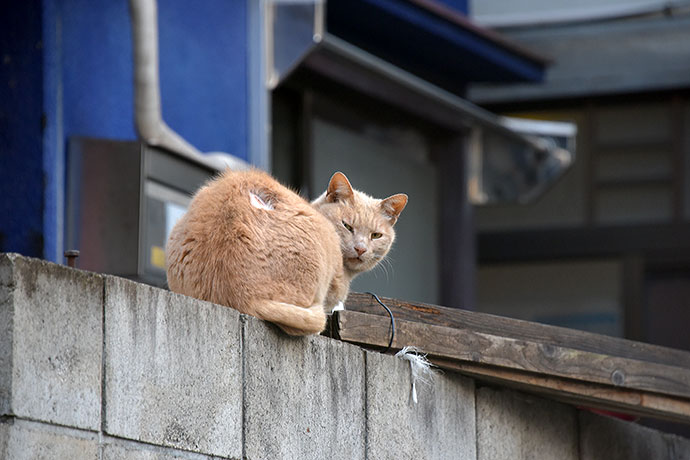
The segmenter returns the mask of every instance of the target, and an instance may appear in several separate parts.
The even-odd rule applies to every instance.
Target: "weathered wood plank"
[[[447,327],[465,329],[480,333],[486,333],[497,336],[540,343],[545,346],[551,345],[616,357],[626,358],[658,364],[663,364],[690,369],[690,352],[575,330],[518,320],[481,313],[420,303],[413,303],[387,298],[380,298],[390,308],[397,320],[406,320]],[[346,310],[388,317],[386,311],[368,294],[351,293],[346,302]]]
[[[501,368],[607,386],[690,399],[690,369],[677,366],[577,349],[530,339],[507,337],[466,328],[453,328],[396,319],[395,349],[409,344],[416,346],[432,357],[479,364]],[[390,324],[389,318],[359,312],[341,311],[333,317],[339,339],[346,341],[373,346],[383,347],[388,344]]]
[[[588,408],[593,408],[628,414],[633,416],[658,418],[681,423],[690,423],[690,403],[687,399],[622,388],[614,388],[572,380],[486,366],[479,364],[432,358],[431,361],[440,368],[459,372],[476,379],[540,395],[566,403]]]

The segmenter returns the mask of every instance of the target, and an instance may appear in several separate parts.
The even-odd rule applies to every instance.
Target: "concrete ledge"
[[[579,412],[572,407],[506,390],[484,387],[477,389],[473,380],[451,373],[437,375],[432,385],[418,384],[418,404],[412,403],[409,363],[388,355],[366,352],[355,346],[319,336],[293,338],[271,325],[233,310],[119,278],[97,275],[11,254],[0,255],[0,458],[25,459],[53,458],[123,460],[290,459],[318,460],[397,459],[501,459],[611,460],[635,458],[690,460],[690,441],[619,420]]]
[[[357,347],[318,336],[299,338],[287,336],[276,327],[247,316],[245,334],[245,418],[245,453],[247,459],[304,459],[353,460],[365,458],[364,352]]]
[[[105,312],[105,432],[111,435],[223,457],[240,458],[242,450],[242,370],[240,315],[234,310],[115,277],[106,277]]]
[[[367,399],[368,433],[367,458],[372,460],[385,459],[397,460],[402,458],[425,459],[476,459],[474,381],[457,375],[436,373],[432,384],[417,383],[418,404],[413,403],[411,391],[411,375],[409,362],[387,355],[370,352],[366,354],[367,366]]]
[[[93,460],[98,458],[98,434],[59,427],[42,423],[23,420],[8,419],[0,423],[0,458],[16,460],[59,459],[82,460]]]
[[[507,459],[578,460],[578,438],[577,411],[572,407],[506,390],[496,390],[486,387],[476,389],[477,407],[477,460]]]
[[[100,430],[101,396],[103,278],[98,275],[12,254],[0,254],[0,319],[1,326],[0,343],[0,406],[3,414],[96,431]]]

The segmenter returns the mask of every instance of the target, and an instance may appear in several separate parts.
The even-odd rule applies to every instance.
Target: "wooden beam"
[[[406,320],[453,328],[466,329],[514,339],[538,342],[547,345],[551,345],[656,363],[679,366],[690,370],[690,352],[592,333],[481,313],[415,302],[409,302],[388,298],[380,298],[390,308],[397,320]],[[351,293],[346,301],[346,310],[388,317],[387,313],[369,294]]]
[[[407,345],[415,346],[429,355],[430,359],[440,367],[475,377],[542,394],[564,401],[584,406],[627,412],[636,415],[649,416],[690,423],[690,367],[656,362],[637,358],[616,356],[605,352],[584,351],[567,345],[557,345],[532,338],[515,338],[466,327],[451,327],[406,320],[396,315],[396,333],[393,348],[398,349]],[[347,310],[335,313],[331,321],[331,334],[342,340],[374,348],[387,347],[390,334],[390,319],[386,316]]]
[[[432,362],[440,368],[455,371],[480,380],[535,394],[584,408],[604,410],[623,413],[640,417],[652,417],[680,423],[690,423],[690,403],[687,399],[622,388],[611,388],[606,386],[577,381],[497,368],[493,367],[447,360],[431,359]]]

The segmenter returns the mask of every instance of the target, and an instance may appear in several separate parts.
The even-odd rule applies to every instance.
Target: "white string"
[[[416,387],[417,380],[425,384],[431,384],[434,376],[433,364],[426,358],[427,354],[421,354],[417,348],[412,346],[405,346],[394,356],[409,361],[412,378],[412,387],[411,389],[413,402],[416,404],[418,401]]]

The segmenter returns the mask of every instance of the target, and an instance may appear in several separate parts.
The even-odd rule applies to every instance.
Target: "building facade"
[[[406,191],[411,201],[398,227],[398,242],[388,265],[353,287],[410,299],[472,308],[474,301],[474,237],[467,191],[467,139],[473,128],[497,133],[519,148],[532,148],[529,140],[502,126],[495,117],[462,99],[469,82],[537,82],[543,77],[544,60],[466,19],[467,5],[464,1],[378,0],[294,2],[210,0],[198,3],[167,1],[157,5],[157,33],[150,34],[158,43],[160,117],[172,130],[201,152],[222,152],[271,172],[309,197],[318,195],[335,169],[346,172],[355,186],[379,197]],[[118,208],[142,207],[129,215],[134,223],[112,231],[125,219],[112,216],[118,180],[94,180],[97,193],[80,187],[90,172],[79,174],[83,146],[103,141],[95,150],[123,152],[120,143],[137,142],[138,72],[134,67],[137,43],[136,11],[143,6],[156,9],[156,2],[146,0],[116,1],[47,0],[12,4],[3,16],[2,119],[2,163],[0,249],[62,262],[64,249],[89,250],[81,257],[83,268],[134,277],[147,266],[162,270],[164,236],[152,245],[146,229],[154,206],[149,193],[162,213],[184,204],[183,195],[192,191],[151,173],[147,141],[132,149],[143,157],[126,170],[114,167],[93,174],[118,171],[123,191],[133,191],[134,203]],[[117,270],[90,264],[94,253],[133,253],[135,269]],[[122,238],[107,239],[109,233],[134,235],[131,251],[122,251]],[[83,196],[103,197],[103,201],[74,205]],[[73,235],[92,238],[80,248]],[[71,222],[98,222],[102,225],[76,227]]]

